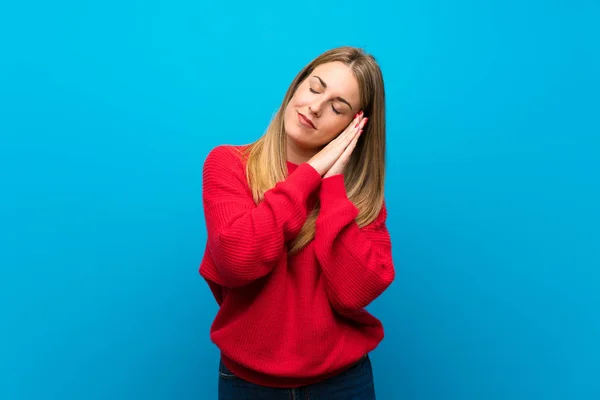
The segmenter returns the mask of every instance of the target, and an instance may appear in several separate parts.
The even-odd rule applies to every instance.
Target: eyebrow
[[[350,103],[342,97],[338,96],[336,99],[346,104],[350,107],[350,111],[351,110],[353,109]],[[327,87],[327,85],[319,76],[315,75],[313,76],[318,79],[321,85],[326,89]]]

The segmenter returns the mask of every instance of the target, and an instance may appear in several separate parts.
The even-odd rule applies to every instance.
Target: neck
[[[288,139],[286,144],[287,150],[287,161],[288,161],[294,164],[301,164],[311,159],[314,155],[318,153],[319,149],[308,149],[297,146],[293,141]]]

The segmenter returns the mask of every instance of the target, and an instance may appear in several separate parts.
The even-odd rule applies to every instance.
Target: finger
[[[336,154],[334,157],[337,158],[341,157],[343,153],[348,146],[356,135],[362,128],[368,119],[369,118],[364,118],[364,114],[361,110],[361,112],[355,115],[355,117],[346,128],[345,130],[329,143],[326,147],[326,152],[330,151]]]
[[[363,128],[368,118],[364,118],[362,111],[358,114],[357,114],[353,120],[348,126],[344,132],[335,139],[339,139],[339,144],[345,149],[350,143],[359,130]]]
[[[366,118],[365,118],[361,120],[357,129],[359,130],[363,130],[365,126],[369,119],[368,117]]]
[[[363,120],[364,116],[363,112],[362,111],[358,113],[357,113],[344,130],[336,139],[340,139],[340,141],[341,141],[349,136],[353,137],[353,136],[357,131],[358,127],[362,120]]]
[[[346,129],[347,134],[354,136],[354,135],[358,130],[360,125],[364,118],[364,115],[362,111],[358,113],[348,126]]]
[[[342,162],[346,162],[348,161],[356,146],[359,138],[363,131],[362,129],[357,132],[356,133],[353,138],[340,157],[344,161]]]
[[[348,147],[350,152],[352,152],[355,148],[359,139],[363,132],[363,129],[360,129],[356,134]]]
[[[368,120],[368,118],[362,118],[361,116],[361,120],[353,126],[344,140],[344,147],[348,147],[353,140],[359,136],[359,132],[362,133],[364,127]]]

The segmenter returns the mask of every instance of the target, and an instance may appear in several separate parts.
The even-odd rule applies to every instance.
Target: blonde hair
[[[344,46],[327,51],[320,55],[303,68],[289,86],[281,105],[261,138],[246,147],[245,154],[247,159],[246,175],[254,200],[257,204],[262,201],[265,192],[287,177],[286,141],[287,137],[284,128],[284,116],[286,108],[298,87],[318,65],[333,62],[342,62],[351,68],[359,84],[361,108],[369,120],[348,163],[344,177],[348,197],[359,210],[356,222],[359,227],[363,227],[375,219],[381,210],[384,194],[385,166],[385,94],[382,73],[374,57],[357,48]],[[318,200],[315,207],[309,214],[305,223],[296,238],[292,241],[289,252],[294,253],[306,246],[315,236],[315,223],[320,209]]]

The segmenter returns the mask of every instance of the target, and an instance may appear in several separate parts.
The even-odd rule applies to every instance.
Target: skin
[[[322,176],[327,177],[343,173],[362,130],[368,119],[360,111],[360,94],[357,80],[349,67],[339,61],[320,65],[300,84],[286,108],[284,116],[284,125],[287,136],[287,161],[298,164],[308,161]],[[298,115],[302,115],[311,120],[314,127],[304,125]]]

